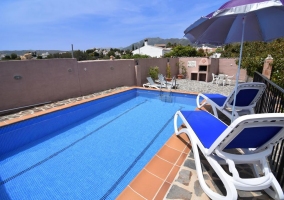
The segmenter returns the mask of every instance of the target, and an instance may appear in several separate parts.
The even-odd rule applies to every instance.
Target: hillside
[[[155,38],[146,38],[148,39],[148,43],[149,45],[162,44],[169,44],[167,43],[175,44],[173,43],[184,45],[189,45],[189,41],[186,39],[172,38],[168,39],[164,39],[157,37]],[[10,51],[2,50],[1,52],[0,50],[0,54],[10,55],[10,54],[14,53],[18,55],[22,55],[29,52],[37,52],[38,56],[39,55],[43,53],[48,52],[51,54],[57,53],[60,52],[66,52],[68,51],[56,50],[16,50]],[[119,49],[127,50],[126,49],[132,50],[132,46],[133,44],[135,49],[138,48],[142,46],[144,42],[144,39],[140,41],[132,44],[128,46],[123,48],[123,47]],[[109,47],[112,48],[114,47]],[[104,47],[103,49],[105,49]],[[107,49],[109,49],[108,47]]]
[[[185,39],[173,38],[168,39],[164,39],[157,37],[155,38],[147,38],[148,40],[148,44],[150,45],[161,44],[165,44],[169,43],[174,44],[174,43],[183,45],[187,45],[189,44],[189,40]],[[134,45],[135,50],[137,46],[137,48],[138,48],[142,46],[144,42],[144,39],[140,41],[132,44],[122,49],[127,49],[132,50],[132,45]]]

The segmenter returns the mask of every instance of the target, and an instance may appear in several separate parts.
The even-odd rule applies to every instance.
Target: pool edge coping
[[[92,101],[106,97],[110,96],[127,91],[134,89],[141,89],[146,90],[157,91],[157,89],[148,88],[135,86],[129,86],[129,88],[110,92],[111,93],[103,94],[86,99],[81,99],[83,100],[73,102],[59,106],[51,108],[51,109],[40,111],[23,116],[11,119],[5,120],[0,122],[0,128],[2,127],[16,123],[30,119],[44,115],[61,110],[75,106]],[[176,93],[189,94],[196,95],[199,93],[192,92],[188,92],[180,90],[175,90],[175,91],[163,89],[162,91],[170,92],[169,91]],[[79,97],[74,97],[77,98]],[[63,101],[65,100],[60,100]]]

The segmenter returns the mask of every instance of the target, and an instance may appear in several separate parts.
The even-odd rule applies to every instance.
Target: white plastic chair
[[[227,76],[226,78],[226,82],[230,85],[231,85],[232,79],[234,76],[234,75],[230,76]]]
[[[194,156],[199,183],[206,194],[212,199],[217,199],[236,200],[238,197],[237,190],[252,191],[264,190],[271,197],[277,199],[284,199],[283,191],[281,187],[271,171],[266,158],[271,154],[273,148],[277,143],[282,141],[284,137],[284,113],[254,114],[240,117],[228,126],[211,114],[205,111],[177,111],[174,118],[174,127],[176,135],[186,133],[190,140]],[[226,190],[226,197],[220,194],[215,192],[206,184],[202,169],[198,148],[202,153],[223,183]],[[238,170],[235,166],[239,164],[250,164],[254,177],[252,178],[241,178]],[[182,120],[186,127],[179,130],[177,125],[178,117]],[[220,165],[228,165],[229,174]],[[227,149],[238,151],[240,153],[229,153]]]
[[[214,82],[214,80],[217,85],[218,75],[215,75],[213,72],[212,75],[212,85]]]
[[[226,83],[226,75],[224,74],[219,74],[218,77],[217,83],[218,85],[223,84],[224,87]]]
[[[234,94],[235,90],[233,90],[231,94],[229,96],[225,96],[220,94],[206,93],[199,93],[196,100],[197,106],[199,108],[200,108],[207,104],[210,104],[212,108],[213,112],[216,117],[218,117],[218,114],[217,109],[227,116],[227,117],[231,119],[233,114],[234,119],[241,115],[248,114],[254,114],[254,107],[255,107],[258,100],[260,99],[266,88],[266,86],[264,83],[254,82],[250,82],[248,83],[242,83],[238,85],[237,90],[236,100],[234,113],[232,113],[232,110],[234,98]],[[204,99],[203,100],[201,104],[200,103],[201,99],[200,98]]]

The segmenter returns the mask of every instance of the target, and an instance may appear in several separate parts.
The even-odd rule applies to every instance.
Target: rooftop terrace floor
[[[125,189],[116,199],[190,199],[194,200],[199,199],[205,200],[210,198],[203,192],[200,186],[197,177],[193,155],[191,151],[191,146],[188,138],[184,133],[177,137],[174,133],[172,136],[130,184]],[[130,87],[122,87],[96,93],[81,97],[66,100],[28,109],[11,115],[0,116],[0,126],[2,126],[20,121],[65,108],[99,98],[115,93],[130,89]],[[219,93],[225,95],[229,95],[234,86],[218,86],[215,84],[183,79],[178,81],[180,88],[174,91],[195,94],[199,92],[208,93]],[[225,192],[221,182],[205,159],[201,157],[202,162],[206,176],[206,180],[209,186],[219,193]],[[270,199],[264,191],[248,192],[239,191],[239,199],[253,200],[260,199]],[[247,177],[251,176],[248,166],[242,166],[244,175]],[[220,116],[225,123],[229,123],[229,119],[220,113]],[[210,106],[206,106],[205,109],[210,112],[212,111]]]

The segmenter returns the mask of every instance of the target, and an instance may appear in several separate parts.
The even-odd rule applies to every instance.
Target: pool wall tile
[[[97,100],[63,109],[55,112],[53,112],[43,115],[6,126],[0,127],[0,156],[5,154],[16,149],[43,137],[62,129],[67,128],[76,122],[87,119],[88,117],[99,114],[132,98],[136,97],[136,89],[126,91],[118,94],[105,97]]]

